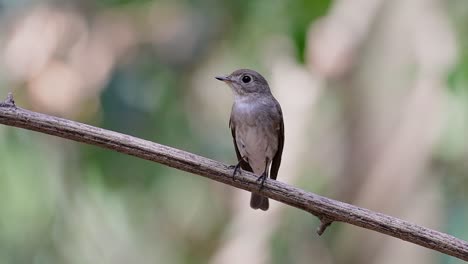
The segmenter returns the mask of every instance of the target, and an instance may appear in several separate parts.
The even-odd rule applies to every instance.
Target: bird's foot
[[[259,191],[260,189],[261,191],[264,186],[264,184],[267,178],[268,177],[266,172],[265,172],[263,173],[262,174],[262,175],[258,177],[256,181],[259,182],[261,182],[260,185]]]
[[[235,165],[231,165],[227,168],[232,169],[234,170],[232,175],[232,179],[235,180],[235,177],[238,172],[240,173],[238,174],[241,174],[240,165],[240,161],[239,163]]]

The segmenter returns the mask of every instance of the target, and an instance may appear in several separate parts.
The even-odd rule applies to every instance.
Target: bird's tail
[[[268,210],[269,206],[269,202],[268,198],[254,193],[252,193],[251,196],[250,204],[251,208],[256,209],[260,209],[264,211]]]

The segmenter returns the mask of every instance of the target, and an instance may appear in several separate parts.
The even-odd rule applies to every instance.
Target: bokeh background
[[[408,220],[468,240],[468,2],[464,0],[289,0],[228,1],[192,0],[61,0],[0,0],[0,97],[12,91],[19,106],[125,133],[182,149],[230,164],[236,161],[228,124],[232,94],[228,87],[212,78],[239,68],[253,68],[265,75],[284,111],[286,140],[279,180],[319,194]],[[248,204],[249,194],[219,183],[125,155],[33,132],[0,126],[0,263],[141,263],[390,263],[463,263],[459,260],[396,239],[345,224],[334,223],[321,238],[316,235],[317,219],[299,210],[274,202],[268,212],[251,211]]]

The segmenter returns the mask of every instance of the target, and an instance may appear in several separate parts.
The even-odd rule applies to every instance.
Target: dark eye
[[[245,83],[247,83],[251,82],[252,78],[248,75],[244,75],[242,78],[242,82]]]

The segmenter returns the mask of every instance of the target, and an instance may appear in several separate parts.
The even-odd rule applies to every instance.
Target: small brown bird
[[[254,173],[259,176],[258,181],[261,181],[260,189],[269,175],[271,179],[276,180],[281,161],[284,142],[284,127],[282,111],[278,101],[273,97],[268,84],[264,77],[255,71],[247,69],[235,70],[231,75],[215,78],[228,84],[231,88],[235,96],[229,123],[231,130],[238,163],[234,168],[233,178],[239,168]],[[268,210],[269,206],[268,198],[252,193],[251,197],[250,206],[254,209]]]

